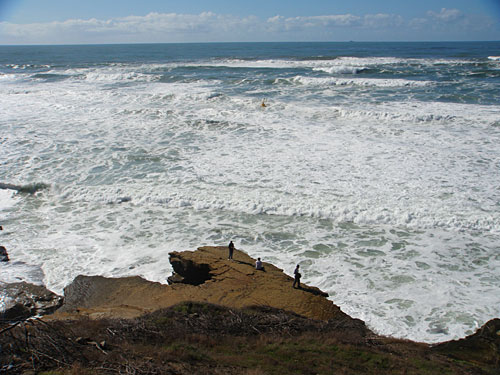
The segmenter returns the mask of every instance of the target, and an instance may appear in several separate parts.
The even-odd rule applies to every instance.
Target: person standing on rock
[[[299,265],[297,265],[294,271],[294,277],[293,288],[297,287],[296,286],[296,284],[298,288],[301,288],[300,283],[301,273],[300,275],[299,269]]]
[[[232,241],[231,240],[228,246],[229,254],[228,259],[231,260],[233,259],[234,245]]]
[[[0,262],[8,262],[9,260],[8,254],[6,248],[4,246],[0,246]]]
[[[9,260],[8,254],[6,248],[4,246],[0,246],[0,261],[4,262],[8,262]],[[0,230],[3,230],[3,228],[0,224]]]

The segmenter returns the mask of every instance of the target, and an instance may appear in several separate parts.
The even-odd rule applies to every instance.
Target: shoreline
[[[108,318],[132,318],[186,301],[194,301],[214,303],[237,308],[254,305],[260,305],[284,309],[311,319],[328,320],[340,315],[365,323],[346,314],[329,298],[328,294],[315,287],[304,285],[302,289],[286,290],[288,284],[292,285],[293,278],[285,274],[283,270],[264,261],[266,272],[254,270],[255,260],[241,250],[235,250],[235,262],[226,265],[225,253],[228,247],[220,246],[203,246],[194,251],[172,252],[169,260],[173,267],[172,275],[167,278],[168,284],[146,280],[140,276],[117,277],[89,276],[80,275],[64,288],[63,296],[58,295],[45,287],[24,282],[12,283],[4,283],[4,287],[13,289],[10,294],[19,296],[20,301],[31,308],[24,309],[14,308],[13,312],[21,314],[23,318],[41,315],[49,319],[77,319],[85,316],[93,319]],[[280,302],[280,298],[273,300],[269,294],[273,287],[270,282],[276,283],[278,292],[282,295],[291,295],[298,291],[306,293],[314,299],[306,298],[307,303],[296,303],[287,298]],[[261,274],[268,281],[248,287],[239,288],[227,283],[228,271],[240,286],[255,276]],[[420,343],[432,346],[463,339],[464,337],[432,343]],[[408,339],[389,336],[383,336],[416,342]],[[9,300],[8,292],[2,303],[6,306],[5,300]],[[476,331],[497,318],[493,318]],[[314,304],[318,304],[319,308],[313,308]],[[261,288],[265,289],[264,293],[259,292]]]
[[[377,332],[377,335],[382,335],[386,337],[391,337],[395,339],[407,340],[424,343],[427,345],[438,345],[442,343],[462,339],[474,333],[490,321],[496,318],[492,317],[486,320],[475,329],[461,335],[450,338],[446,338],[441,340],[429,341],[420,340],[404,336],[400,336],[386,333],[382,333],[375,330],[374,332]],[[84,276],[80,275],[75,278],[72,283],[69,283],[65,288],[69,286],[73,283],[80,277],[93,277],[112,280],[117,280],[131,278],[136,278],[141,279],[146,284],[148,283],[161,285],[166,287],[169,286],[168,281],[172,276],[166,278],[167,282],[159,281],[153,281],[146,279],[141,276],[130,276],[104,277],[99,275],[91,276]],[[25,298],[25,303],[35,305],[37,303],[27,302],[33,298],[29,296]],[[23,283],[12,282],[8,283],[0,283],[6,286],[18,284],[23,284]],[[255,262],[255,260],[247,255],[244,251],[240,253],[249,258],[249,262]],[[158,306],[150,308],[144,309],[144,311],[150,312],[155,308],[158,308]],[[36,287],[41,286],[47,288],[45,285],[36,283],[32,285]],[[340,310],[341,308],[334,303],[334,298],[329,300]],[[6,303],[2,300],[0,300],[0,315],[1,313],[2,304]],[[64,298],[49,290],[49,292],[58,297]],[[143,311],[140,307],[136,307],[136,311]],[[215,247],[213,248],[225,249],[225,246],[219,247]],[[136,317],[132,313],[129,317]],[[329,294],[319,291],[327,296]],[[357,319],[364,321],[361,317]],[[19,261],[15,262],[9,262],[12,263],[19,263]],[[214,246],[209,246],[206,248],[211,248]],[[26,286],[31,283],[26,282]],[[21,289],[26,287],[22,285]],[[64,291],[60,294],[64,295]],[[30,315],[36,315],[35,313]],[[172,272],[175,273],[174,269]]]
[[[351,374],[392,374],[411,373],[440,374],[448,372],[455,374],[495,374],[500,368],[500,319],[490,320],[474,334],[461,339],[431,345],[374,334],[363,322],[344,313],[318,288],[304,284],[299,288],[292,288],[293,279],[271,264],[264,262],[264,270],[255,270],[255,259],[236,249],[233,260],[227,260],[227,247],[202,247],[194,251],[172,252],[170,258],[174,271],[167,285],[148,281],[140,277],[108,278],[97,276],[79,276],[65,288],[64,302],[53,313],[0,325],[0,344],[4,350],[0,352],[0,364],[15,369],[30,367],[36,370],[50,370],[62,375],[78,366],[89,373],[113,373],[122,368],[125,357],[127,365],[143,368],[146,355],[149,366],[163,373],[189,374],[194,373],[219,374],[221,365],[227,374],[246,374],[292,373],[301,367],[300,362],[312,373],[322,373],[335,370]],[[52,301],[52,307],[62,302],[60,296],[48,293],[38,299],[38,303]],[[280,351],[280,356],[267,351],[268,344]],[[310,347],[311,354],[304,359],[304,347]],[[257,363],[257,370],[248,373],[251,363]],[[30,333],[28,342],[25,335],[28,329]],[[184,348],[182,352],[168,348]],[[105,364],[109,372],[101,370]]]

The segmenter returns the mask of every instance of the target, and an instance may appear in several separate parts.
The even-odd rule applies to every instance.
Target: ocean
[[[364,320],[370,328],[381,334],[432,343],[463,337],[500,313],[500,57],[500,42],[452,43],[239,43],[59,46],[0,46],[0,184],[17,184],[33,194],[0,188],[0,244],[6,246],[12,262],[0,264],[0,282],[26,281],[44,285],[58,293],[78,275],[137,276],[164,283],[172,271],[167,257],[170,251],[193,250],[202,245],[226,245],[232,239],[237,247],[292,274],[296,264],[300,264],[304,283],[322,288],[345,313]]]

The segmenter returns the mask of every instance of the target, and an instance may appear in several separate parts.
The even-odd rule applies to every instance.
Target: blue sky
[[[423,0],[415,1],[393,0],[348,0],[344,1],[324,0],[244,0],[180,0],[122,0],[118,1],[102,0],[73,1],[69,0],[0,0],[0,44],[45,44],[181,42],[240,41],[424,41],[459,40],[500,40],[500,0]]]

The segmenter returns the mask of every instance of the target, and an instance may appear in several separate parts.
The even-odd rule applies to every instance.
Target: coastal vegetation
[[[457,352],[455,346],[435,346],[373,335],[362,326],[350,320],[321,321],[305,318],[293,313],[273,308],[259,306],[237,309],[206,303],[185,302],[133,319],[82,319],[62,321],[34,319],[2,329],[0,336],[0,372],[8,374],[73,375],[102,374],[243,374],[252,375],[275,374],[488,374],[498,374],[498,341],[486,340],[488,350],[480,355],[473,349]],[[496,344],[496,351],[491,350]]]

